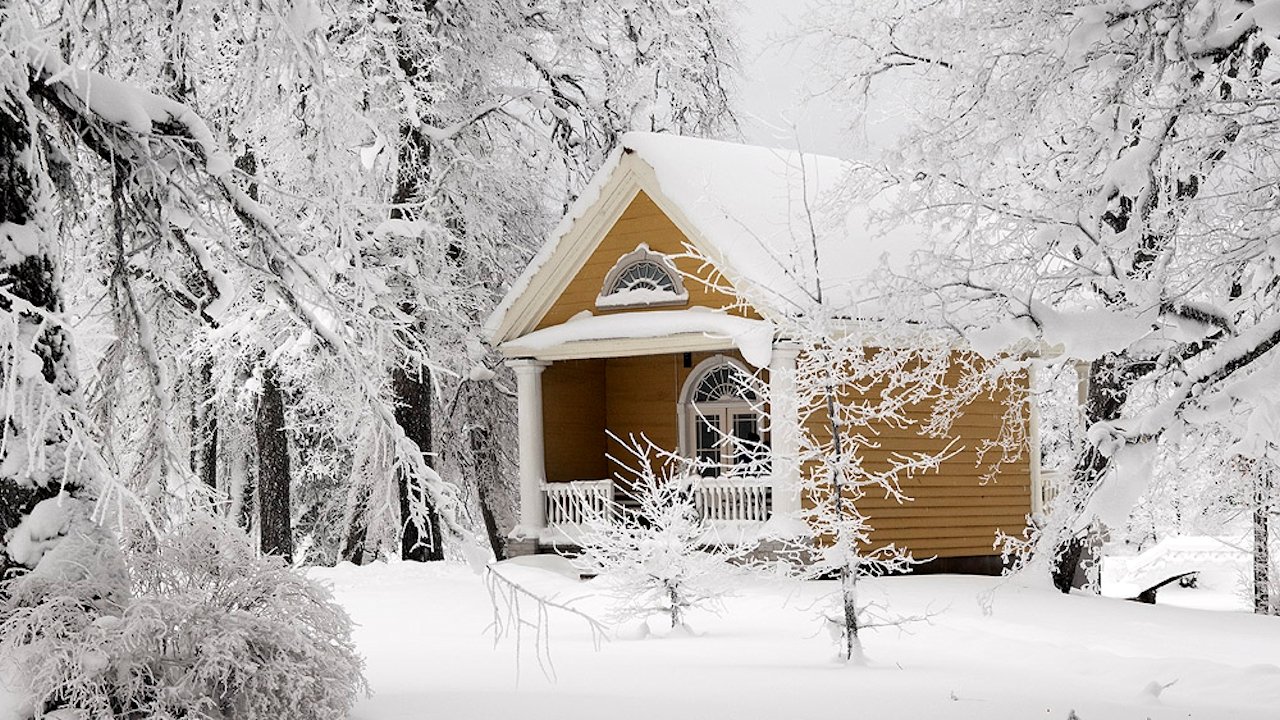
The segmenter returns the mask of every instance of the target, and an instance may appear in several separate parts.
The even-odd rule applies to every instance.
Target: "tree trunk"
[[[235,453],[230,455],[227,465],[229,504],[226,516],[235,519],[238,525],[248,533],[253,534],[254,519],[256,515],[256,485],[250,466],[248,453],[238,446]]]
[[[261,450],[261,406],[260,406],[254,429],[259,447],[258,473],[249,472],[250,467],[248,458],[241,455],[232,460],[233,469],[237,467],[243,471],[241,476],[243,480],[238,489],[238,499],[233,499],[233,507],[239,506],[239,525],[252,535],[254,522],[257,518],[260,541],[267,536],[262,534],[263,502],[259,487],[263,481]],[[259,191],[256,179],[257,168],[256,155],[252,147],[247,147],[235,158],[234,166],[249,179],[244,191],[256,202],[259,198]],[[287,439],[281,434],[277,439],[283,444]],[[287,451],[284,455],[287,479]],[[283,428],[283,419],[278,425]]]
[[[846,564],[839,570],[839,577],[841,589],[841,603],[843,616],[845,645],[844,650],[845,661],[861,665],[864,661],[863,651],[859,634],[857,599],[857,590],[858,568]]]
[[[1133,383],[1140,374],[1132,359],[1122,354],[1109,354],[1091,363],[1085,411],[1085,427],[1090,427],[1099,422],[1118,419]],[[1062,593],[1069,593],[1073,587],[1081,587],[1085,578],[1081,568],[1089,542],[1089,534],[1092,530],[1092,523],[1089,529],[1064,537],[1054,549],[1053,583]],[[1084,510],[1085,504],[1110,467],[1111,459],[1091,444],[1087,444],[1073,468],[1071,493],[1078,513]]]
[[[369,489],[363,485],[356,490],[357,498],[352,508],[349,523],[340,553],[341,559],[357,565],[364,565],[365,552],[368,530],[368,511]]]
[[[1253,604],[1255,613],[1266,615],[1273,614],[1274,610],[1270,593],[1271,587],[1269,537],[1270,506],[1273,476],[1273,467],[1270,460],[1264,458],[1251,463],[1254,477],[1253,538]]]
[[[421,562],[443,560],[443,547],[438,516],[429,499],[402,474],[398,481],[402,528],[402,559]],[[397,400],[396,419],[408,438],[413,441],[424,454],[424,459],[431,465],[432,437],[431,400],[431,374],[426,368],[420,368],[415,375],[397,367],[393,375],[393,387]],[[414,513],[415,507],[425,508],[425,513]]]
[[[491,434],[487,428],[474,427],[469,430],[469,436],[476,474],[477,492],[481,515],[486,531],[486,535],[496,560],[505,560],[505,538],[494,508],[498,502],[496,473],[498,469],[498,459],[494,451]]]
[[[211,490],[217,490],[217,460],[218,430],[216,413],[212,400],[213,391],[212,382],[212,362],[206,359],[202,361],[196,374],[196,386],[193,399],[192,432],[192,462],[198,476]]]
[[[288,448],[285,426],[283,395],[277,381],[274,369],[266,367],[262,376],[263,387],[255,421],[255,429],[258,452],[258,490],[257,495],[260,543],[262,553],[282,556],[288,562],[292,562],[293,554],[290,497],[290,474]]]

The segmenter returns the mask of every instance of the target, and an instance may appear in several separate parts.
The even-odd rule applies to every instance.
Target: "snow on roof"
[[[664,197],[681,210],[710,248],[722,272],[757,304],[781,312],[813,310],[819,284],[827,311],[855,315],[869,299],[866,280],[886,261],[905,257],[921,245],[925,233],[905,223],[883,224],[873,218],[893,200],[887,190],[869,201],[849,194],[857,164],[834,157],[717,141],[647,133],[626,134],[621,144],[651,167]]]
[[[772,323],[732,315],[708,308],[695,307],[681,310],[668,310],[595,316],[586,310],[563,323],[535,331],[508,343],[510,348],[533,354],[573,342],[638,338],[650,338],[689,333],[726,338],[739,350],[746,361],[756,367],[767,367],[771,356],[774,328]]]
[[[561,243],[597,203],[608,184],[632,162],[642,164],[635,178],[660,207],[674,210],[672,218],[719,269],[763,314],[815,312],[817,291],[821,287],[823,311],[832,315],[865,316],[874,311],[874,298],[868,282],[886,262],[897,265],[923,244],[925,231],[902,221],[888,223],[876,219],[894,201],[892,190],[884,190],[867,199],[849,193],[856,163],[828,156],[726,142],[651,133],[628,133],[585,189],[483,327],[488,338],[499,341],[507,315],[555,255]]]

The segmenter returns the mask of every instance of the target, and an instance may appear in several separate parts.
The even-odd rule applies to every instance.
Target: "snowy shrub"
[[[581,553],[573,562],[584,573],[598,575],[614,601],[611,620],[618,623],[665,615],[672,629],[687,629],[685,614],[691,609],[719,609],[720,601],[731,592],[744,571],[740,563],[750,549],[740,544],[712,550],[716,540],[712,528],[699,514],[694,488],[697,477],[689,472],[686,461],[652,447],[633,442],[629,449],[635,456],[635,466],[624,469],[630,477],[623,483],[621,492],[633,502],[629,504],[612,503],[606,512],[594,516],[579,541]]]
[[[257,556],[241,532],[209,517],[196,517],[128,554],[132,592],[121,592],[115,575],[104,564],[85,566],[84,572],[62,572],[54,564],[76,565],[76,558],[48,556],[30,573],[4,583],[1,610],[0,650],[29,692],[37,718],[61,709],[86,718],[116,717],[312,718],[345,718],[358,693],[365,688],[361,662],[350,639],[351,622],[324,587],[290,569],[278,558]]]

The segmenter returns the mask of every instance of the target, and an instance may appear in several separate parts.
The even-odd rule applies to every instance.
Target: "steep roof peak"
[[[650,195],[689,239],[763,315],[816,312],[855,317],[873,312],[868,280],[887,260],[903,258],[920,246],[926,234],[919,228],[891,218],[896,189],[877,186],[859,163],[825,155],[669,134],[633,132],[625,135],[504,300],[484,326],[490,341],[502,342],[515,336],[530,321],[513,322],[510,311],[532,287],[566,274],[553,266],[584,256],[565,247],[565,243],[599,242],[599,237],[581,231],[610,203],[626,202],[640,190]]]

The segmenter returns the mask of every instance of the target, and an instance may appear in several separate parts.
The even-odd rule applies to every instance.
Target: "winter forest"
[[[1280,0],[614,0],[0,0],[0,720],[130,718],[831,718],[1276,718],[1280,700]]]

